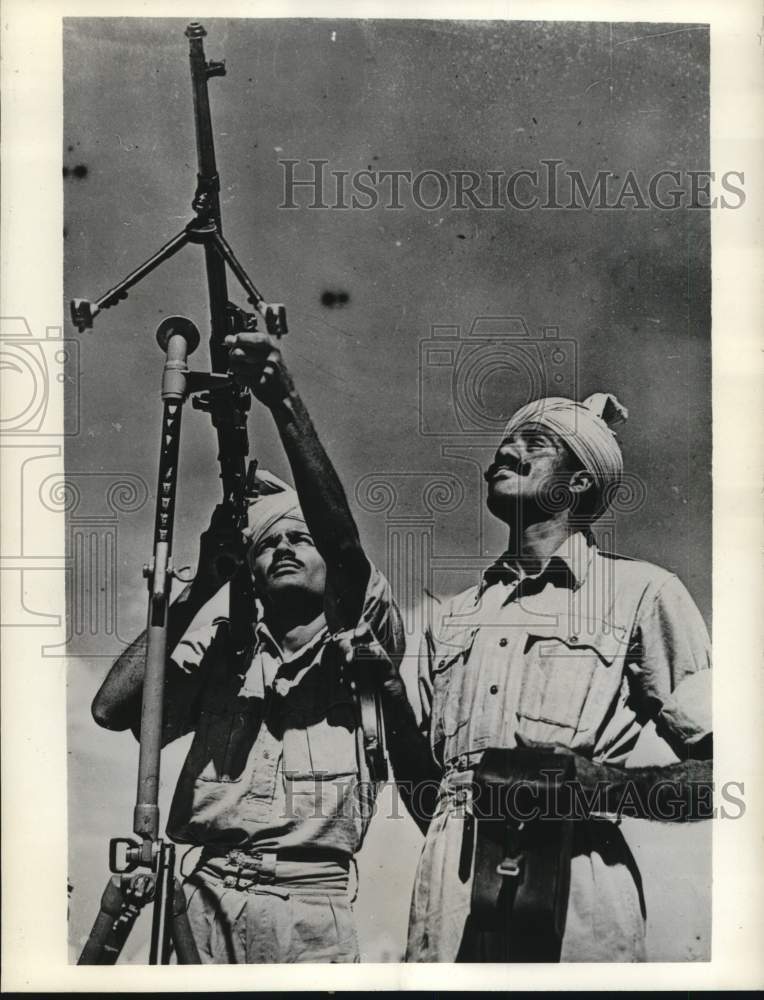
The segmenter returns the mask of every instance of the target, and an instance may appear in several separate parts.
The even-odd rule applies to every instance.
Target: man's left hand
[[[266,405],[272,406],[284,399],[293,390],[293,383],[282,356],[277,340],[266,333],[254,332],[245,332],[227,336],[224,341],[229,350],[229,368],[236,380],[252,389],[256,397]]]
[[[401,683],[399,671],[388,654],[370,630],[368,623],[364,622],[354,630],[347,630],[336,634],[335,639],[347,666],[352,671],[353,665],[359,661],[371,662],[379,684],[383,686],[394,686]]]

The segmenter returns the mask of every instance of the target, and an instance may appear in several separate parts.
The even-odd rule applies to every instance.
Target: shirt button
[[[491,694],[497,694],[499,689],[497,685],[493,684],[494,685],[491,685],[489,689]]]
[[[265,760],[269,760],[271,756],[271,755],[270,751],[266,750],[263,753],[263,757]]]
[[[499,646],[503,647],[507,647],[508,641],[506,637],[502,637],[499,641]]]

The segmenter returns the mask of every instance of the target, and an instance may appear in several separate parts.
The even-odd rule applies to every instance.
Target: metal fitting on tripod
[[[163,371],[162,388],[162,400],[176,400],[181,401],[186,397],[188,368],[186,362],[188,356],[196,349],[200,341],[199,331],[189,319],[179,316],[165,318],[156,331],[156,340],[168,357]]]

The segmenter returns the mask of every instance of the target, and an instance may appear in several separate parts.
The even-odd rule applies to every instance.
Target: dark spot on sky
[[[536,118],[532,116],[532,121],[534,124],[538,124],[537,120]]]
[[[377,155],[373,155],[372,160],[375,161],[379,160],[379,156]]]
[[[459,233],[461,234],[457,234],[457,238],[462,240],[466,239],[466,236],[467,235]]]
[[[63,238],[66,239],[68,235],[68,228],[65,226],[64,225],[63,232]]]
[[[74,146],[72,145],[68,145],[67,150],[68,152],[72,152],[74,150]]]
[[[62,172],[64,178],[73,177],[77,179],[83,179],[88,176],[88,167],[83,164],[79,164],[71,168],[64,166]]]
[[[336,291],[325,290],[321,296],[321,304],[328,308],[342,307],[348,303],[350,297],[348,292],[342,291]]]

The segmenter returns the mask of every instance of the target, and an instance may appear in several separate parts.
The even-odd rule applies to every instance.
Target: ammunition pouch
[[[565,783],[576,776],[573,756],[540,749],[487,749],[473,775],[473,803],[476,837],[470,925],[472,934],[482,938],[479,957],[463,955],[465,960],[487,960],[516,962],[559,962],[567,908],[573,839],[573,822],[570,809],[566,809]],[[494,943],[486,956],[486,941]]]

